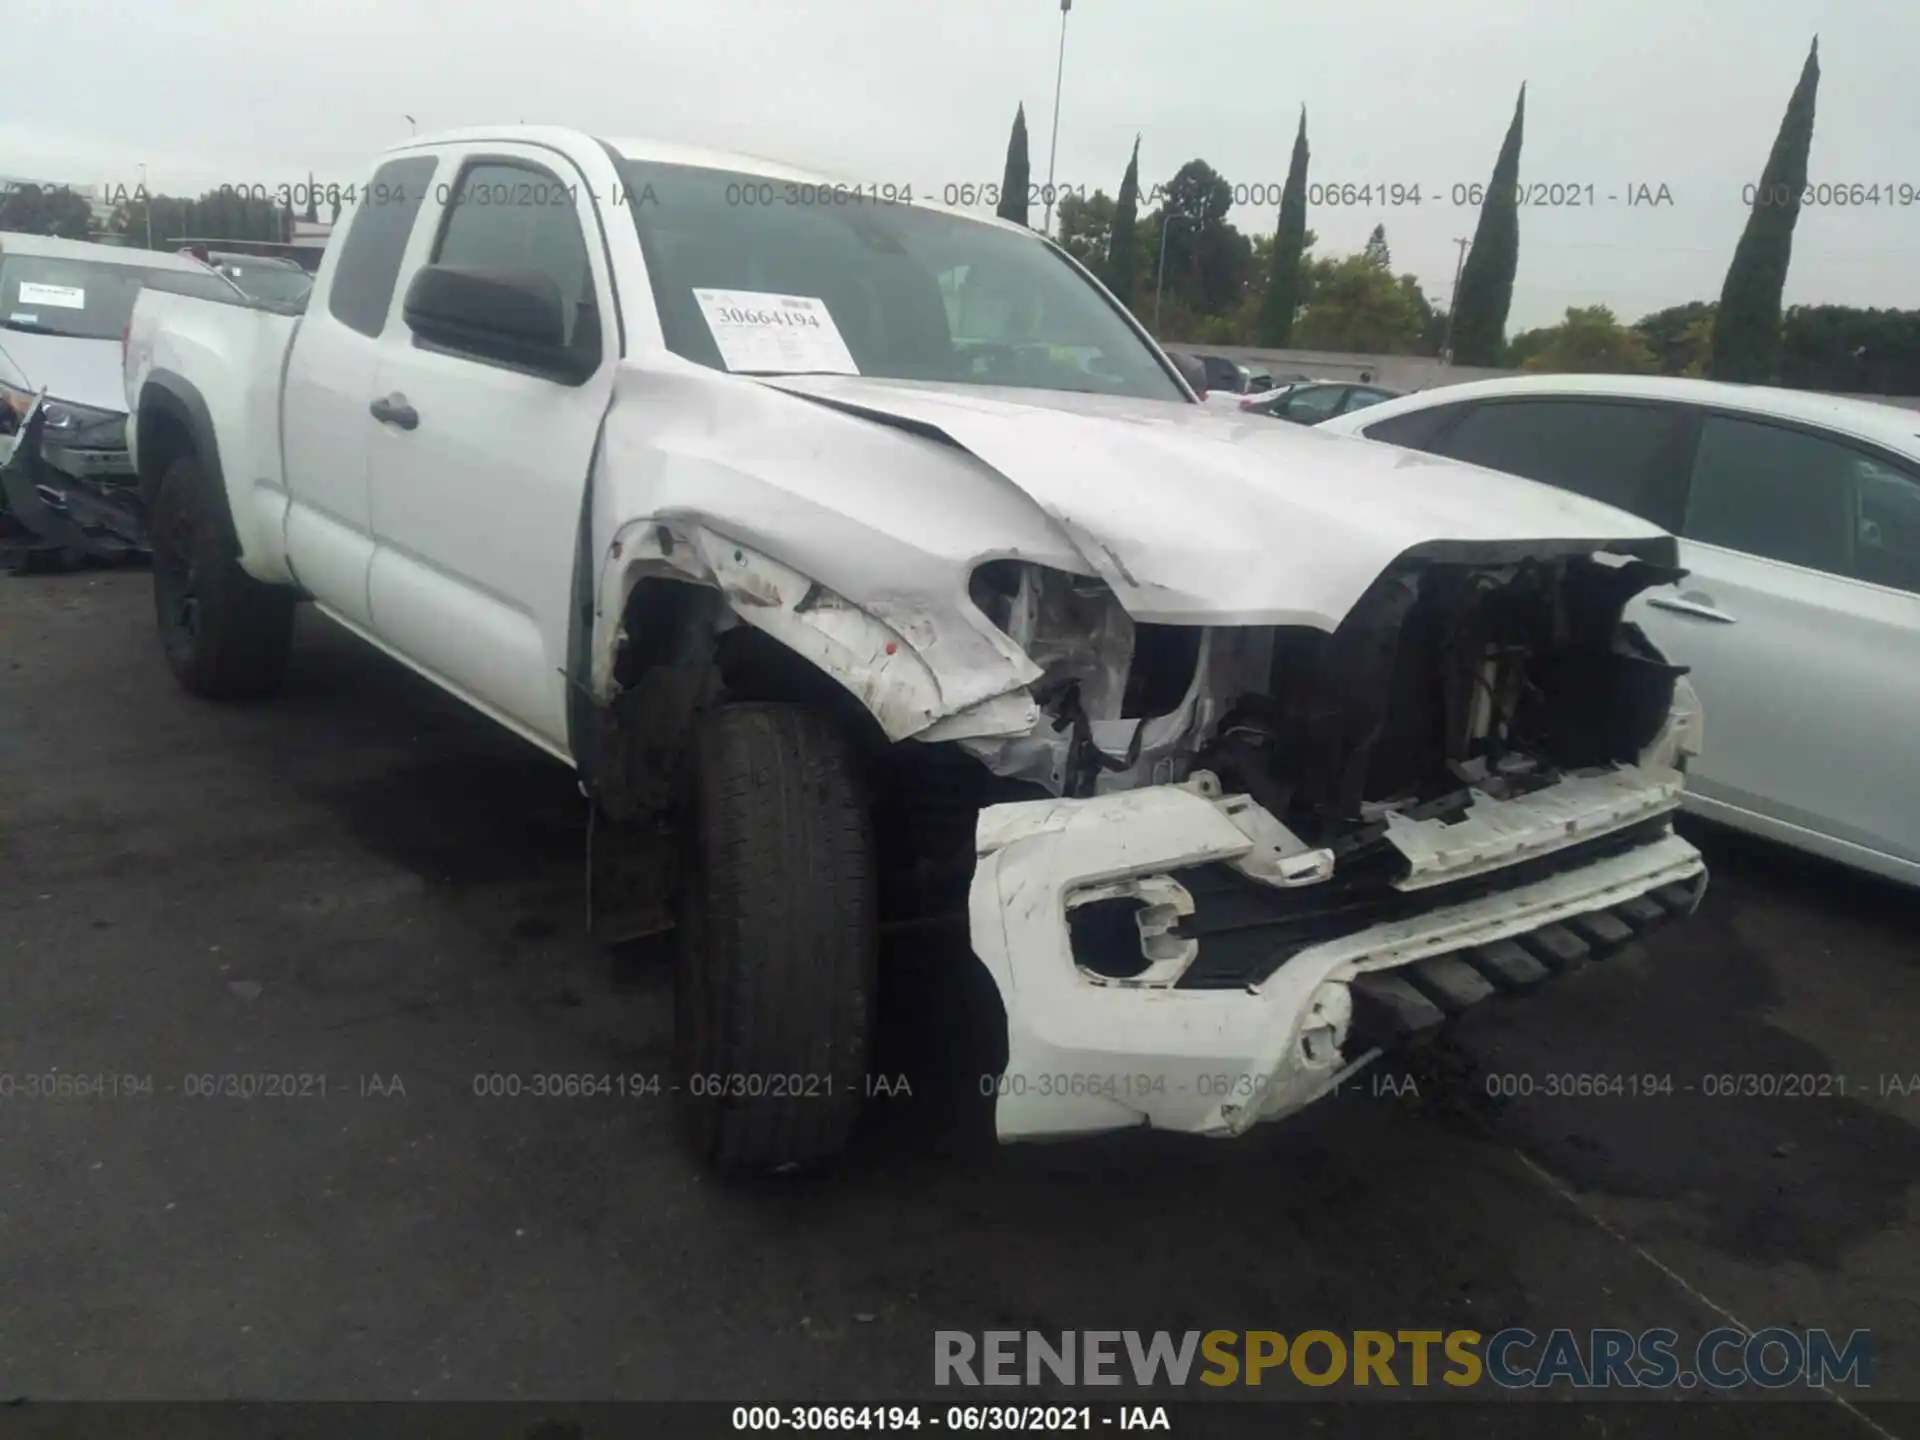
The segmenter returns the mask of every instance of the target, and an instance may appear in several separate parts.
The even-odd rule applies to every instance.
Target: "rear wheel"
[[[680,899],[675,1024],[683,1124],[699,1157],[724,1172],[766,1171],[826,1160],[845,1150],[859,1117],[866,1087],[877,953],[876,904],[870,818],[853,748],[829,716],[804,705],[738,703],[711,715],[697,739],[690,783],[686,878]]]
[[[243,571],[224,496],[189,455],[171,463],[161,482],[150,526],[156,617],[166,662],[182,686],[196,695],[216,699],[252,698],[272,692],[283,680],[290,648],[296,598],[293,591],[259,582]]]

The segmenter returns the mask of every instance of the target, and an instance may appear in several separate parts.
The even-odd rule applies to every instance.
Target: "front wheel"
[[[831,1159],[849,1144],[865,1098],[878,946],[871,822],[853,746],[827,714],[799,704],[735,704],[711,714],[695,742],[688,808],[688,863],[679,908],[675,1036],[684,1127],[701,1160],[730,1173],[774,1170]]]
[[[174,460],[163,476],[150,525],[156,618],[165,657],[178,682],[190,692],[213,700],[259,697],[277,689],[283,679],[290,650],[296,598],[292,591],[260,582],[243,571],[224,496],[190,455]]]

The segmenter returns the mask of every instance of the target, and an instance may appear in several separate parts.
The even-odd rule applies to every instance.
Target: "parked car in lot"
[[[1920,414],[1897,407],[1784,390],[1677,379],[1600,376],[1541,376],[1468,383],[1420,393],[1321,426],[1535,478],[1621,507],[1679,534],[1685,579],[1637,596],[1628,613],[1671,658],[1689,665],[1713,723],[1711,738],[1690,776],[1687,806],[1705,816],[1911,884],[1920,884],[1920,566]]]
[[[198,261],[178,255],[0,231],[0,523],[29,555],[113,558],[142,545],[145,532],[125,441],[126,401],[121,372],[121,341],[138,293],[149,285],[210,298],[238,296],[236,288]]]
[[[1074,259],[1025,227],[929,206],[806,204],[833,183],[759,160],[544,128],[498,127],[412,140],[381,157],[331,239],[304,316],[149,292],[136,307],[126,355],[134,456],[155,510],[154,596],[163,653],[186,689],[215,699],[262,695],[282,678],[299,597],[578,772],[591,806],[592,913],[643,913],[654,884],[678,934],[676,1041],[687,1130],[704,1159],[733,1170],[819,1161],[848,1142],[867,1080],[881,926],[962,925],[1004,1004],[1008,1055],[995,1113],[1006,1140],[1142,1126],[1231,1135],[1322,1098],[1355,1064],[1497,991],[1519,991],[1698,902],[1704,862],[1670,827],[1700,719],[1684,679],[1619,618],[1630,595],[1673,576],[1674,540],[1644,519],[1528,481],[1293,429],[1224,422],[1201,407],[1166,353]],[[741,187],[791,189],[797,203],[741,208]]]
[[[1207,390],[1239,394],[1247,391],[1249,372],[1235,361],[1221,355],[1195,352],[1195,358],[1200,361],[1205,370],[1208,382]]]
[[[1247,373],[1234,362],[1218,355],[1203,355],[1180,349],[1166,351],[1180,369],[1183,377],[1203,403],[1223,413],[1237,413],[1247,384]]]
[[[1244,397],[1240,400],[1240,410],[1306,425],[1314,425],[1334,416],[1369,407],[1397,397],[1401,392],[1374,386],[1339,382],[1321,381],[1284,386],[1270,394]]]
[[[298,263],[283,257],[237,252],[211,251],[206,262],[252,299],[297,308],[304,304],[312,288],[312,278]]]

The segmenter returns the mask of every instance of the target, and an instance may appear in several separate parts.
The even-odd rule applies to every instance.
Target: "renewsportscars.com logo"
[[[1037,1331],[934,1332],[934,1374],[936,1386],[1082,1386],[1185,1387],[1193,1380],[1212,1387],[1293,1384],[1311,1387],[1473,1387],[1489,1383],[1505,1389],[1635,1389],[1871,1387],[1872,1334],[1856,1329],[1840,1341],[1825,1329],[1712,1329],[1688,1345],[1673,1328],[1534,1331],[1516,1326],[1488,1335],[1468,1330],[1250,1331]]]

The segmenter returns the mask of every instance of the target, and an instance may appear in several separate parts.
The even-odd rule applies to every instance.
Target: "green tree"
[[[1232,205],[1232,186],[1205,161],[1196,158],[1184,164],[1164,188],[1164,211],[1168,227],[1165,251],[1166,289],[1181,296],[1200,315],[1220,315],[1234,306],[1243,295],[1252,246],[1225,218]]]
[[[1530,372],[1644,374],[1656,371],[1657,361],[1651,348],[1637,330],[1620,324],[1607,306],[1567,307],[1561,325],[1529,333],[1537,342],[1521,367]]]
[[[1139,196],[1139,138],[1137,135],[1132,153],[1121,183],[1110,228],[1109,245],[1103,277],[1108,287],[1123,304],[1133,305],[1137,274],[1136,233]]]
[[[1823,305],[1790,307],[1783,316],[1780,382],[1795,387],[1865,394],[1920,395],[1920,312]]]
[[[85,241],[90,233],[92,221],[91,209],[85,199],[63,186],[48,187],[26,182],[0,194],[0,230]]]
[[[1459,364],[1496,365],[1503,349],[1505,326],[1511,303],[1518,248],[1517,187],[1524,118],[1525,87],[1524,83],[1483,200],[1473,241],[1460,277],[1459,292],[1454,301],[1453,350]]]
[[[1083,264],[1097,273],[1105,267],[1112,241],[1116,202],[1103,191],[1096,191],[1090,198],[1070,191],[1060,194],[1056,208],[1058,243]]]
[[[1701,334],[1710,337],[1717,304],[1710,302],[1694,301],[1652,312],[1635,322],[1633,328],[1644,340],[1653,354],[1660,373],[1669,375],[1698,374],[1703,355],[1697,344]]]
[[[1541,327],[1518,332],[1506,343],[1501,363],[1507,368],[1524,369],[1527,362],[1542,350],[1557,327]]]
[[[1397,277],[1364,253],[1314,262],[1308,267],[1309,293],[1293,333],[1293,342],[1301,348],[1342,352],[1409,354],[1418,352],[1433,310],[1412,274]]]
[[[1748,219],[1725,278],[1714,328],[1708,370],[1714,379],[1760,383],[1773,379],[1780,355],[1781,298],[1790,262],[1793,231],[1807,177],[1819,73],[1816,35],[1777,132]]]
[[[1303,105],[1279,209],[1274,242],[1258,322],[1258,340],[1263,347],[1282,348],[1289,344],[1298,307],[1303,297],[1303,257],[1306,246],[1306,199],[1309,156],[1305,110]]]
[[[1391,259],[1384,228],[1384,223],[1375,226],[1366,243],[1363,254],[1367,260],[1383,269],[1391,270]]]
[[[1024,225],[1030,224],[1028,203],[1030,180],[1027,129],[1023,104],[1018,107],[1009,140],[997,213],[1000,218]]]

